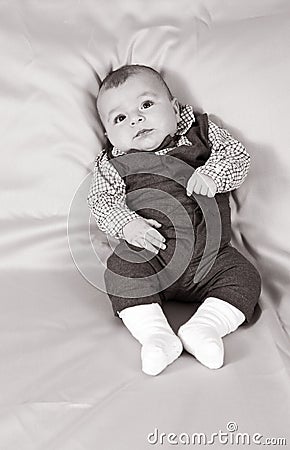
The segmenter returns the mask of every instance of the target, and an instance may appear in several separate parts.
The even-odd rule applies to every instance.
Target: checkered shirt
[[[109,160],[105,150],[103,150],[96,158],[93,173],[93,177],[88,196],[87,201],[92,214],[99,228],[106,233],[120,239],[124,238],[122,231],[124,226],[132,220],[140,217],[137,213],[129,209],[126,203],[126,188],[125,183],[117,171]],[[208,119],[208,138],[211,152],[210,156],[204,165],[196,169],[196,172],[210,176],[214,181],[217,187],[217,193],[227,192],[238,188],[242,183],[247,175],[250,163],[250,157],[242,144],[231,136],[228,131],[219,127]],[[185,135],[195,120],[193,109],[190,105],[180,105],[180,115],[181,119],[177,127],[176,135],[180,136],[176,146],[187,145],[191,145],[191,143]],[[111,150],[114,157],[125,154],[115,147]],[[166,154],[173,148],[166,148],[154,152],[159,155]]]

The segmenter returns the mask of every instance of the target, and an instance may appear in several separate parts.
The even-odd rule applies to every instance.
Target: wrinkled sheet
[[[285,438],[290,442],[289,427],[290,404],[289,383],[290,351],[290,258],[289,219],[290,165],[289,88],[290,8],[288,0],[191,0],[147,2],[143,0],[108,1],[52,0],[1,0],[0,5],[0,126],[1,134],[0,195],[0,283],[1,289],[0,450],[111,450],[186,447],[186,434],[203,433],[210,440],[212,433],[225,432],[230,448],[242,448],[234,443],[238,432],[246,433],[250,448],[255,448],[267,438]],[[253,323],[224,338],[226,355],[225,366],[217,371],[207,370],[186,353],[157,377],[148,377],[140,370],[140,347],[117,318],[113,317],[102,279],[106,259],[116,242],[99,231],[89,213],[86,198],[95,156],[102,147],[103,133],[96,114],[95,103],[99,82],[109,70],[126,63],[144,63],[162,71],[171,89],[181,102],[191,103],[242,141],[250,154],[252,163],[249,175],[242,187],[232,195],[233,243],[259,268],[263,283],[260,305]],[[175,329],[193,313],[191,305],[178,306],[172,302],[164,307],[169,320]],[[226,444],[217,438],[212,448],[225,448]]]

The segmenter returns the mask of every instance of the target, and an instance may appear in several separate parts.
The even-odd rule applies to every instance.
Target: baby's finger
[[[132,242],[133,245],[140,248],[145,248],[143,249],[149,250],[156,254],[158,253],[158,249],[157,249],[149,242],[144,238],[138,237],[140,238],[135,239],[134,242]]]
[[[155,227],[159,228],[163,225],[157,221],[153,219],[145,219],[149,224]]]
[[[201,196],[202,195],[206,195],[208,190],[208,188],[206,184],[204,183],[202,183],[200,191]]]
[[[200,182],[197,182],[194,188],[194,193],[199,194],[201,193],[201,187],[202,187]]]
[[[157,248],[153,245],[152,244],[148,239],[144,239],[144,245],[143,243],[144,248],[156,254],[158,254],[159,250],[159,248]]]
[[[166,244],[163,243],[158,240],[157,240],[153,237],[149,235],[146,236],[146,241],[147,241],[152,245],[159,250],[160,249],[165,250],[166,248]]]
[[[144,248],[143,241],[142,243],[141,239],[135,239],[130,242],[130,243],[135,246],[137,247]]]
[[[187,195],[190,196],[195,189],[197,182],[197,181],[195,177],[191,177],[188,182],[187,184],[186,191]]]
[[[160,242],[164,242],[165,240],[165,239],[161,233],[159,231],[152,227],[152,228],[147,229],[145,233],[145,236],[149,235],[155,237],[156,239],[162,241]]]
[[[148,230],[150,231],[146,232],[144,238],[150,242],[150,243],[159,248],[165,249],[166,247],[165,243],[165,239],[158,231],[153,229],[154,230]]]
[[[207,185],[205,185],[206,189],[204,194],[202,194],[208,197],[212,197],[213,196],[211,192],[210,187]]]

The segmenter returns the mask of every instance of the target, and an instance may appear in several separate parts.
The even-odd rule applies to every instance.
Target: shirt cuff
[[[105,225],[106,227],[106,232],[111,235],[119,239],[124,239],[123,230],[124,226],[128,223],[135,219],[139,219],[141,217],[136,213],[126,208],[124,209],[118,208],[112,213],[114,214],[110,214],[110,222]]]

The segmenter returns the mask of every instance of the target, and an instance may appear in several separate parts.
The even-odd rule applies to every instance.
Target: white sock
[[[151,304],[139,305],[127,308],[121,311],[119,315],[125,325],[131,333],[142,345],[141,353],[142,367],[143,372],[149,375],[156,375],[163,371],[166,367],[179,357],[183,349],[182,343],[171,328],[159,304],[153,303]]]
[[[194,315],[179,329],[178,334],[182,342],[185,349],[199,360],[202,364],[211,369],[216,369],[222,367],[224,360],[224,349],[222,337],[236,330],[245,320],[245,315],[238,309],[229,303],[217,298],[209,297],[202,304]]]

